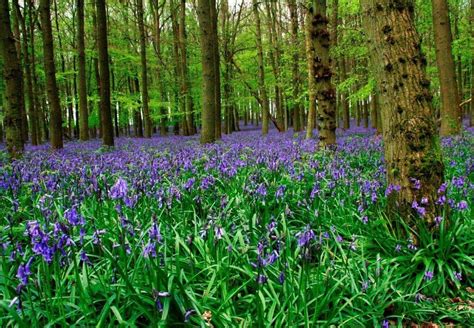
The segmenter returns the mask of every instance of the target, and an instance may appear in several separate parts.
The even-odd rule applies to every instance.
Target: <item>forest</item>
[[[0,327],[425,327],[474,327],[474,0],[0,0],[0,267]]]

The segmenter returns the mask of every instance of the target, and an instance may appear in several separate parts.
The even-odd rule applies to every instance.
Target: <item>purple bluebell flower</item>
[[[428,281],[431,281],[433,279],[434,275],[435,274],[431,271],[426,271],[424,275],[424,279]]]
[[[283,271],[281,271],[278,277],[278,279],[279,283],[283,285],[283,284],[285,280],[285,275]]]
[[[81,263],[85,263],[91,265],[92,263],[88,257],[85,251],[83,249],[80,254],[80,259]]]
[[[284,195],[286,188],[286,186],[284,185],[280,185],[277,189],[276,194],[275,192],[275,196],[278,200],[278,198],[282,198]]]
[[[315,234],[313,230],[311,229],[309,225],[303,230],[304,231],[298,233],[296,236],[298,240],[298,245],[299,247],[303,247],[307,245],[311,240],[315,238]]]
[[[78,213],[76,208],[74,207],[72,208],[67,210],[64,214],[64,216],[69,223],[70,224],[73,226],[84,225],[85,223],[84,218]]]
[[[260,284],[265,284],[267,282],[268,278],[264,275],[263,274],[259,274],[257,277],[257,283]]]
[[[225,232],[223,228],[220,226],[216,226],[214,230],[216,239],[218,240],[222,239]]]
[[[462,273],[454,271],[453,274],[455,279],[459,281],[462,281]]]
[[[467,209],[468,207],[468,205],[466,201],[464,200],[460,201],[457,205],[457,208],[462,211]]]
[[[109,192],[109,197],[112,199],[122,199],[126,197],[128,192],[128,188],[127,183],[125,180],[120,177],[119,177],[116,182],[111,188]]]

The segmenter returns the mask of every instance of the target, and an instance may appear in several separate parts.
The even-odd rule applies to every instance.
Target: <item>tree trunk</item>
[[[26,2],[25,5],[24,14],[22,18],[18,2],[14,2],[16,13],[17,11],[17,16],[21,23],[21,28],[23,36],[22,41],[24,64],[24,69],[26,81],[26,93],[28,100],[28,108],[29,118],[31,130],[31,141],[32,145],[39,145],[38,136],[38,123],[36,114],[35,99],[32,74],[31,61],[29,46],[29,40],[30,36],[26,24],[26,19],[28,11]],[[32,19],[29,14],[29,19]]]
[[[285,131],[284,112],[281,93],[280,80],[280,71],[279,48],[277,38],[278,38],[277,34],[275,21],[276,21],[274,9],[274,6],[271,6],[272,3],[265,1],[265,7],[267,15],[268,34],[268,38],[270,42],[270,47],[269,54],[270,62],[275,81],[275,85],[274,89],[275,93],[275,109],[276,119],[278,126],[282,128],[281,132]]]
[[[292,82],[293,86],[292,99],[292,110],[293,130],[297,132],[301,131],[303,128],[300,123],[300,107],[301,107],[299,99],[300,95],[300,83],[299,60],[299,46],[298,29],[299,25],[298,20],[298,10],[296,0],[288,0],[288,5],[290,13],[291,31],[291,41],[293,45],[292,56]]]
[[[312,135],[316,122],[316,92],[315,69],[314,63],[315,59],[315,46],[313,42],[314,27],[312,23],[313,19],[313,16],[310,10],[308,10],[306,15],[305,38],[306,52],[308,71],[308,85],[309,107],[307,119],[306,135],[306,139],[311,139]]]
[[[347,95],[343,92],[341,99],[343,119],[343,129],[346,130],[350,128],[350,113],[349,102],[347,99]],[[341,79],[346,81],[347,77],[347,64],[345,59],[343,58],[341,61],[341,72],[342,74]]]
[[[407,1],[394,6],[392,0],[362,0],[362,6],[366,11],[367,18],[364,22],[370,38],[371,66],[374,70],[378,84],[382,115],[384,149],[388,184],[399,187],[400,191],[391,193],[389,197],[389,207],[401,215],[411,227],[416,228],[416,223],[413,218],[422,206],[425,211],[424,220],[431,226],[434,222],[434,218],[440,213],[435,204],[439,196],[438,190],[444,180],[444,169],[437,130],[431,101],[432,97],[424,68],[426,62],[421,52],[420,39],[416,31],[413,19],[414,3]],[[424,205],[423,197],[428,201]]]
[[[221,139],[222,130],[221,113],[221,97],[220,74],[220,58],[219,51],[218,28],[218,22],[217,5],[216,0],[210,0],[210,14],[212,33],[211,31],[211,36],[213,39],[212,46],[214,57],[213,63],[214,67],[215,85],[214,83],[215,109],[214,113],[215,115],[215,139],[217,140]]]
[[[370,116],[371,128],[377,128],[377,105],[376,96],[376,92],[374,92],[371,97],[371,101],[370,103],[371,107],[370,112]]]
[[[150,138],[152,134],[152,125],[149,108],[148,81],[147,72],[146,43],[146,39],[144,23],[144,19],[143,0],[137,0],[137,4],[138,24],[140,39],[140,47],[141,69],[142,67],[141,76],[141,88],[142,102],[144,118],[144,135],[146,138]]]
[[[57,85],[56,76],[56,69],[54,59],[54,51],[52,31],[50,7],[50,0],[40,0],[40,12],[43,37],[44,64],[46,79],[46,86],[50,111],[50,131],[51,147],[54,149],[59,149],[63,148],[62,129],[62,117]]]
[[[470,78],[471,86],[471,93],[470,112],[470,120],[469,124],[471,127],[474,126],[474,55],[471,61],[471,80]],[[471,37],[474,41],[474,0],[471,0],[471,8],[470,19]]]
[[[22,73],[13,35],[10,23],[10,16],[8,0],[0,0],[0,49],[4,65],[3,71],[5,84],[5,95],[4,120],[6,135],[6,141],[7,149],[11,159],[15,159],[21,157],[24,147],[24,142],[22,134],[21,99],[23,95],[19,92],[22,79]]]
[[[97,38],[99,62],[100,86],[100,110],[102,117],[102,134],[103,144],[106,146],[114,146],[113,126],[111,110],[110,89],[110,80],[108,48],[107,25],[107,17],[105,0],[96,0],[97,22],[97,30],[98,38]]]
[[[455,73],[455,66],[451,48],[452,42],[452,38],[447,0],[432,0],[433,14],[433,21],[435,40],[436,57],[439,74],[441,94],[441,123],[440,134],[443,136],[451,135],[460,133],[462,117],[459,107],[460,102],[459,97]]]
[[[182,68],[182,93],[183,101],[185,101],[186,111],[185,109],[186,115],[185,116],[187,128],[187,134],[192,135],[196,133],[194,125],[194,116],[193,109],[194,111],[193,99],[190,91],[189,68],[187,61],[187,44],[186,21],[186,0],[181,0],[180,5],[180,13],[179,36],[180,57],[180,61]]]
[[[155,33],[154,44],[155,42],[155,52],[158,59],[158,68],[156,72],[156,79],[158,83],[161,105],[160,103],[160,135],[164,137],[167,133],[167,110],[163,103],[166,98],[166,94],[164,88],[164,83],[162,77],[161,70],[163,69],[162,64],[163,62],[161,50],[161,25],[160,21],[162,13],[162,6],[159,5],[157,0],[150,0],[151,7],[154,15]]]
[[[212,34],[216,32],[213,26],[211,12],[211,6],[215,6],[215,2],[212,0],[198,0],[197,12],[199,21],[200,33],[202,72],[202,121],[201,142],[202,144],[214,142],[216,139],[216,124],[220,124],[220,122],[216,122],[216,90],[215,86],[217,82],[216,78],[214,44],[215,38]]]
[[[262,101],[262,134],[267,136],[269,128],[269,118],[270,114],[269,103],[265,83],[264,59],[263,54],[262,37],[260,17],[259,13],[258,4],[257,0],[252,0],[253,10],[256,28],[256,38],[257,54],[258,76],[258,81],[260,97]]]
[[[329,55],[330,43],[330,35],[328,31],[328,19],[326,13],[326,0],[313,0],[313,5],[310,9],[312,12],[312,24],[313,28],[312,41],[314,45],[315,52],[315,56],[313,64],[315,76],[316,98],[318,102],[317,118],[319,134],[319,143],[320,147],[326,147],[335,145],[336,141],[336,122],[335,118],[336,110],[336,92],[331,80],[332,75],[331,64]]]
[[[80,140],[85,141],[89,139],[88,120],[87,95],[86,82],[86,60],[85,53],[84,10],[84,0],[77,0],[77,8],[78,30],[77,34],[78,58],[78,86],[79,100]]]

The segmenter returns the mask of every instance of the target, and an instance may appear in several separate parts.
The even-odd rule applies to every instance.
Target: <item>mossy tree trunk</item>
[[[213,43],[215,38],[212,34],[217,32],[213,27],[211,12],[211,6],[216,4],[211,0],[198,0],[197,12],[199,21],[200,33],[202,72],[202,119],[201,142],[202,144],[214,142],[216,140],[215,125],[221,122],[216,122],[216,88],[215,86],[217,82],[215,74],[215,56]]]
[[[440,134],[443,136],[458,134],[461,129],[462,118],[461,111],[459,107],[460,102],[459,99],[458,86],[456,80],[455,65],[452,53],[452,37],[447,0],[432,0],[432,7],[435,42],[436,58],[440,82],[441,104],[441,123]]]
[[[86,74],[85,40],[84,13],[84,0],[77,0],[77,10],[78,30],[77,34],[78,56],[78,83],[79,105],[79,126],[80,140],[85,141],[89,139],[88,116],[87,97]]]
[[[21,101],[22,94],[18,92],[23,77],[13,35],[11,28],[10,15],[8,0],[0,0],[0,52],[4,63],[3,74],[5,85],[4,120],[6,136],[6,142],[8,153],[12,159],[21,157],[24,147],[22,132]]]
[[[102,123],[102,138],[104,146],[114,146],[114,135],[112,117],[110,93],[110,80],[109,61],[108,48],[107,25],[107,16],[105,0],[96,0],[97,19],[98,49],[100,84],[100,108]]]
[[[46,87],[50,112],[50,137],[51,147],[54,149],[59,149],[63,148],[62,117],[56,77],[56,69],[54,59],[54,51],[51,19],[50,0],[40,0],[40,9],[41,23],[43,35],[44,69],[45,67],[46,83]]]
[[[375,75],[378,85],[382,118],[384,150],[388,184],[399,187],[401,191],[390,193],[388,206],[404,217],[409,225],[415,228],[418,221],[411,219],[419,215],[413,205],[415,201],[426,211],[424,218],[428,225],[432,225],[439,210],[435,204],[439,196],[438,190],[444,180],[444,169],[432,104],[432,97],[425,71],[425,60],[421,52],[420,39],[416,31],[413,19],[413,1],[363,0],[361,3],[367,17],[364,21],[370,40],[371,66],[375,71]]]

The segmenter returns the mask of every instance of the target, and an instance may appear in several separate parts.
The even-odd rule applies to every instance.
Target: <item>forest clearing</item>
[[[0,327],[8,327],[470,327],[474,326],[474,91],[474,0],[0,0],[0,161]]]

